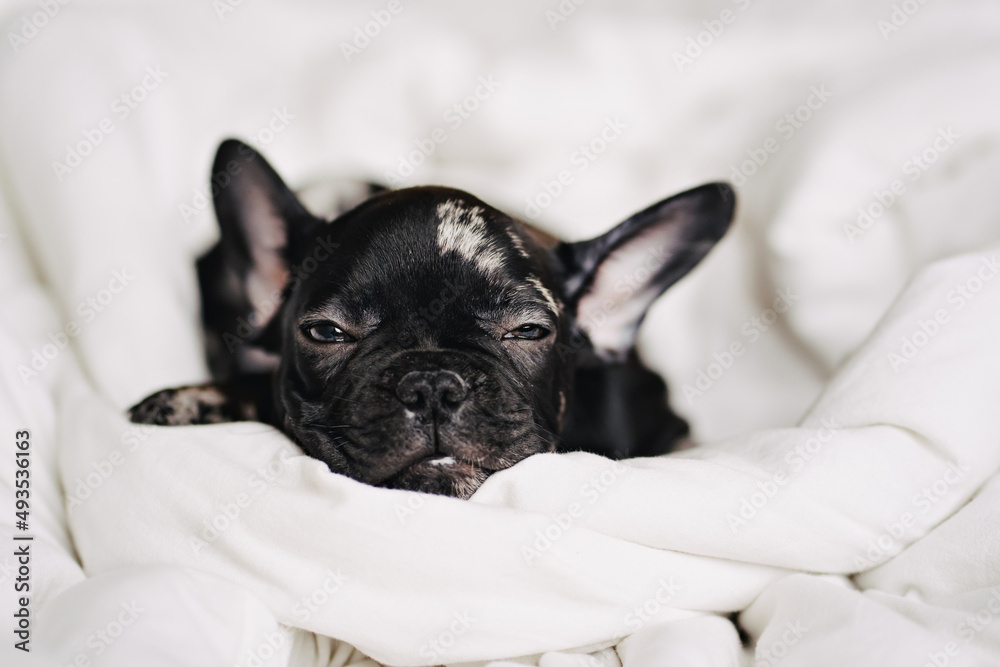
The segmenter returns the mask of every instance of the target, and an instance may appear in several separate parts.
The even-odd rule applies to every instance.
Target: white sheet
[[[529,664],[662,665],[668,658],[724,666],[744,659],[726,622],[700,612],[742,609],[760,664],[975,664],[1000,657],[996,509],[999,291],[990,280],[961,309],[956,291],[992,260],[998,228],[998,17],[990,2],[925,6],[884,38],[879,31],[893,7],[798,8],[780,3],[679,4],[669,11],[585,4],[552,28],[533,2],[488,9],[455,3],[408,5],[349,63],[339,47],[383,5],[340,9],[323,3],[241,4],[220,17],[208,3],[155,3],[141,9],[77,0],[0,66],[0,164],[6,208],[1,221],[4,433],[30,425],[37,448],[35,610],[60,661],[96,656],[84,638],[114,620],[100,612],[142,595],[174,622],[136,623],[102,659],[115,665],[155,646],[183,652],[185,643],[165,641],[162,628],[182,630],[193,615],[204,623],[202,664],[253,664],[279,622],[308,630],[287,635],[271,664],[352,664],[364,657],[310,632],[335,636],[392,665],[451,663],[551,652]],[[643,332],[644,355],[670,379],[675,403],[710,447],[617,468],[592,456],[539,456],[491,479],[470,503],[375,489],[329,474],[274,431],[253,425],[135,430],[120,411],[153,389],[203,379],[192,258],[210,242],[214,224],[200,197],[214,146],[226,134],[269,139],[261,148],[293,184],[337,174],[384,176],[437,126],[449,137],[408,181],[456,184],[519,213],[611,118],[627,128],[543,213],[542,221],[566,237],[585,237],[665,195],[702,181],[736,177],[741,201],[737,229],[696,272],[661,301]],[[108,117],[115,129],[60,182],[51,165]],[[69,347],[26,382],[19,370],[72,320],[81,327]],[[680,72],[673,56],[727,8],[736,19]],[[571,529],[529,564],[523,550],[577,501],[584,508]],[[949,318],[897,373],[888,357],[941,310]],[[65,521],[57,489],[56,447],[63,492],[72,496],[91,473],[114,470]],[[861,234],[845,228],[898,180],[906,190]],[[456,129],[445,113],[492,76],[499,84]],[[238,511],[221,538],[191,547],[206,520]],[[777,144],[778,150],[744,184],[732,170]],[[125,116],[115,100],[146,79],[146,98]],[[768,490],[775,493],[742,526],[732,516]],[[886,315],[901,289],[932,260],[964,253],[926,270]],[[926,151],[936,161],[915,173],[911,156]],[[819,448],[799,470],[790,450]],[[302,597],[329,598],[303,619]],[[785,113],[811,115],[790,135]],[[13,472],[6,456],[0,468],[8,499]],[[770,324],[778,293],[793,303]],[[790,572],[851,574],[859,592],[841,578]],[[659,612],[645,623],[634,609]]]

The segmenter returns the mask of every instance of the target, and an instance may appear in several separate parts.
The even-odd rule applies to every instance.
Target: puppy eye
[[[355,338],[348,334],[334,323],[329,321],[323,321],[309,326],[305,330],[306,335],[314,341],[322,343],[345,343],[354,342]]]
[[[506,333],[502,338],[506,339],[537,340],[542,339],[549,335],[550,331],[546,328],[542,326],[534,324],[525,324]]]

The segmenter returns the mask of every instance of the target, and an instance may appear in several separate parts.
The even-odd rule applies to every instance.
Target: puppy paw
[[[199,385],[161,390],[153,394],[132,407],[128,412],[130,420],[135,423],[171,426],[232,422],[246,417],[240,414],[235,414],[228,396],[216,385]]]

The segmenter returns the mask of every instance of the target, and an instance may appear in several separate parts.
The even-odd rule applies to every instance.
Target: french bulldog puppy
[[[678,194],[642,210],[594,240],[551,244],[540,234],[466,192],[441,186],[377,192],[329,222],[312,214],[258,153],[235,139],[220,145],[213,168],[213,192],[221,239],[198,264],[209,358],[216,382],[160,391],[130,409],[132,422],[170,425],[259,420],[274,425],[332,471],[378,486],[468,498],[488,476],[539,452],[586,450],[617,458],[663,454],[688,432],[686,423],[669,410],[664,381],[640,364],[634,350],[636,332],[651,304],[662,292],[690,271],[727,231],[736,201],[731,187],[715,182]]]

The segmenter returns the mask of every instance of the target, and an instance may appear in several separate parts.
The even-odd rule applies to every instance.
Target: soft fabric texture
[[[628,4],[405,4],[387,21],[382,3],[347,8],[323,3],[119,3],[77,0],[0,58],[0,423],[7,443],[16,430],[31,429],[34,641],[59,665],[83,657],[100,664],[331,665],[532,664],[540,667],[698,665],[977,665],[1000,661],[1000,412],[1000,115],[1000,16],[992,2],[918,5],[916,13],[858,2],[827,9],[788,2],[678,3],[668,10]],[[372,488],[328,472],[273,429],[253,423],[159,429],[128,424],[124,409],[157,388],[205,380],[193,261],[214,239],[207,171],[216,145],[230,134],[251,140],[294,186],[345,176],[458,186],[571,240],[592,236],[652,202],[700,182],[729,178],[740,196],[736,227],[703,264],[657,304],[642,330],[642,354],[670,383],[672,400],[703,446],[662,458],[617,463],[585,454],[535,456],[493,477],[468,501]],[[0,613],[12,619],[12,558],[0,561]],[[13,507],[13,450],[0,461],[1,504]],[[14,5],[7,28],[18,33],[38,5]],[[135,619],[111,645],[95,637],[133,612]],[[755,644],[745,650],[725,614],[735,610]],[[344,48],[381,16],[366,46]],[[593,143],[610,121],[625,128],[611,140]],[[2,664],[28,664],[5,641]],[[1,517],[5,541],[15,529],[10,511]],[[564,169],[573,177],[560,191],[552,185]]]

